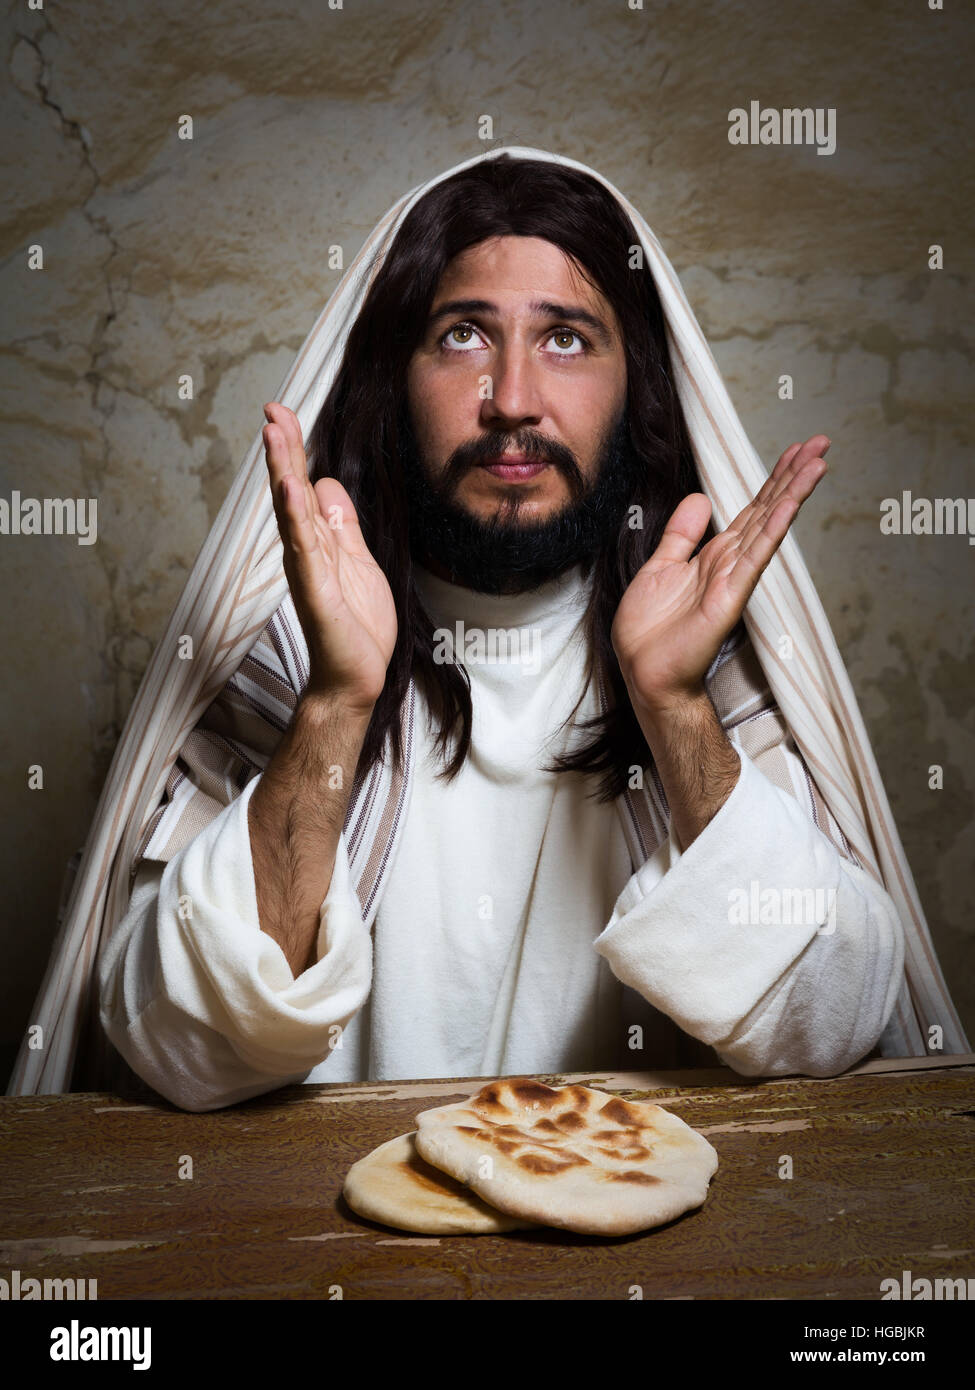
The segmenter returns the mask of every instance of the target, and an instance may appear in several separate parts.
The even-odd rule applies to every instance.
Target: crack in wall
[[[81,464],[85,490],[94,497],[99,494],[112,454],[109,424],[122,390],[149,401],[139,384],[131,380],[124,361],[116,363],[108,337],[112,324],[124,310],[131,287],[131,274],[117,274],[116,262],[124,250],[107,217],[90,206],[104,185],[93,155],[93,138],[82,120],[71,117],[57,98],[49,36],[57,42],[58,32],[45,13],[43,26],[32,35],[19,31],[17,36],[33,51],[38,65],[31,84],[41,105],[56,116],[62,136],[76,146],[91,185],[78,209],[94,234],[108,244],[108,254],[98,265],[108,306],[97,318],[88,342],[72,341],[89,358],[82,379],[88,384],[95,427],[101,442],[100,450],[82,447]],[[90,745],[91,775],[96,798],[108,772],[131,702],[156,643],[126,622],[124,610],[140,590],[137,584],[122,603],[118,593],[120,566],[103,547],[97,558],[105,575],[108,598],[101,616],[108,636],[100,655],[110,703],[109,718],[93,727]],[[171,421],[189,447],[209,439],[206,458],[193,470],[211,525],[237,465],[216,426],[209,421],[210,399],[198,398],[188,404],[156,399],[150,403],[160,416]],[[201,354],[200,366],[206,380],[245,361],[257,351],[272,351],[280,345],[298,351],[304,335],[273,345],[259,332],[239,353],[219,349]],[[57,334],[50,331],[21,337],[14,346],[27,349],[32,342],[62,343]],[[51,378],[76,381],[79,375],[42,362],[33,368]],[[171,298],[166,321],[175,308]]]
[[[89,354],[90,362],[83,379],[89,384],[91,406],[102,442],[102,459],[93,461],[85,447],[81,451],[82,474],[86,491],[95,498],[111,452],[107,423],[114,412],[115,394],[104,368],[110,352],[105,345],[106,333],[123,305],[131,281],[125,277],[118,297],[113,283],[112,262],[121,254],[121,245],[114,235],[107,217],[93,211],[89,205],[103,184],[92,154],[93,138],[82,122],[69,117],[52,93],[53,66],[42,45],[47,34],[58,38],[48,14],[44,11],[44,25],[34,36],[18,30],[16,35],[34,51],[41,67],[33,83],[41,104],[57,116],[62,134],[79,148],[83,165],[91,176],[91,186],[79,210],[97,238],[103,238],[110,247],[107,257],[97,266],[105,285],[108,309],[97,318],[88,344],[77,344]],[[119,676],[122,667],[117,654],[117,642],[124,639],[110,639],[105,657],[113,698],[113,716],[108,726],[94,732],[92,751],[96,797],[107,772],[106,751],[110,760],[124,721]],[[106,624],[108,631],[118,631],[121,625],[115,586],[117,574],[103,548],[97,557],[105,572],[109,597]]]

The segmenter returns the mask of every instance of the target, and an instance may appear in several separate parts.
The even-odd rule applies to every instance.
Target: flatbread
[[[553,1088],[530,1079],[494,1080],[469,1100],[424,1111],[417,1116],[416,1150],[427,1162],[468,1186],[498,1211],[546,1225],[587,1234],[624,1235],[664,1223],[705,1201],[710,1179],[718,1165],[718,1154],[706,1139],[659,1105],[632,1102],[578,1085]]]
[[[342,1190],[348,1205],[362,1217],[400,1229],[429,1234],[486,1234],[530,1227],[533,1222],[496,1211],[463,1185],[436,1168],[432,1168],[415,1152],[414,1131],[385,1142],[351,1166]]]

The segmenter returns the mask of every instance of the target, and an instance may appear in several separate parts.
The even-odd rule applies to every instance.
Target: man
[[[222,734],[241,793],[161,868],[143,846],[130,906],[100,961],[101,1020],[113,1044],[148,1085],[187,1109],[213,1109],[290,1082],[576,1070],[612,1066],[627,1054],[658,1063],[641,1030],[662,1020],[744,1074],[835,1074],[869,1054],[886,1026],[903,979],[904,935],[892,899],[862,867],[827,809],[768,692],[740,620],[746,603],[798,511],[825,473],[826,436],[789,446],[750,505],[715,536],[674,394],[662,313],[649,272],[631,264],[637,236],[614,198],[584,173],[500,157],[443,181],[409,212],[350,333],[342,368],[311,433],[312,478],[297,417],[276,401],[265,407],[264,446],[290,594],[307,650],[307,676],[289,722],[258,778],[242,744]],[[351,880],[349,801],[384,749],[401,759],[402,705],[411,680],[420,690],[413,792],[369,936]],[[613,802],[635,778],[651,782],[659,817],[643,863],[636,861]],[[753,882],[816,904],[803,919],[735,916],[734,905]],[[491,633],[518,634],[504,661],[479,660]],[[510,658],[527,636],[541,657],[534,665]]]

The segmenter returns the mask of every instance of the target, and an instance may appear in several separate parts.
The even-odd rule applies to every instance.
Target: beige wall
[[[975,551],[962,536],[881,536],[879,502],[907,487],[921,497],[975,494],[971,457],[972,159],[964,99],[971,67],[960,6],[931,12],[924,3],[651,3],[632,11],[625,0],[561,0],[550,4],[346,0],[342,8],[261,0],[99,5],[85,1],[36,12],[17,2],[6,9],[2,155],[9,200],[3,215],[3,495],[98,497],[98,543],[80,547],[74,537],[0,537],[5,599],[0,620],[9,665],[4,720],[2,1016],[5,1073],[21,1037],[49,950],[63,863],[84,840],[122,725],[150,654],[262,414],[339,277],[325,266],[324,248],[340,242],[349,261],[378,217],[405,190],[479,150],[478,118],[491,115],[495,143],[538,145],[597,167],[641,209],[676,267],[756,448],[770,466],[787,444],[821,430],[832,437],[831,472],[798,521],[798,535],[853,681],[945,970],[968,1031],[975,1039],[973,617]],[[756,98],[766,107],[834,108],[838,148],[730,145],[727,112]],[[43,765],[44,790],[27,790],[26,767]],[[27,247],[43,246],[44,271],[26,270]],[[190,372],[196,400],[177,399],[177,377]],[[176,139],[177,118],[193,115],[195,139]],[[945,269],[928,269],[928,246],[944,245]],[[928,789],[931,763],[944,765],[944,790]],[[778,378],[794,377],[795,400],[778,400]]]

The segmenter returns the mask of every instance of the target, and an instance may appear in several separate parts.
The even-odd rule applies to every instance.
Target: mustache
[[[522,454],[532,462],[545,462],[555,467],[564,475],[571,494],[575,497],[581,496],[585,489],[585,481],[574,453],[566,446],[531,429],[521,429],[514,432],[490,431],[472,440],[464,442],[452,451],[442,472],[438,489],[445,496],[450,496],[466,473],[511,450]]]
[[[443,468],[435,478],[422,465],[411,430],[405,427],[401,448],[411,552],[422,565],[427,557],[436,556],[451,573],[453,582],[488,594],[523,593],[553,578],[575,563],[589,566],[601,551],[617,545],[627,504],[635,494],[646,468],[630,439],[626,415],[622,412],[614,428],[608,432],[599,451],[595,476],[582,492],[549,517],[519,525],[522,498],[516,485],[506,489],[497,513],[483,522],[443,490]],[[570,480],[577,469],[575,455],[564,446],[527,427],[514,431],[494,430],[463,444],[448,459],[455,479],[476,464],[515,447],[527,457],[562,465]]]

